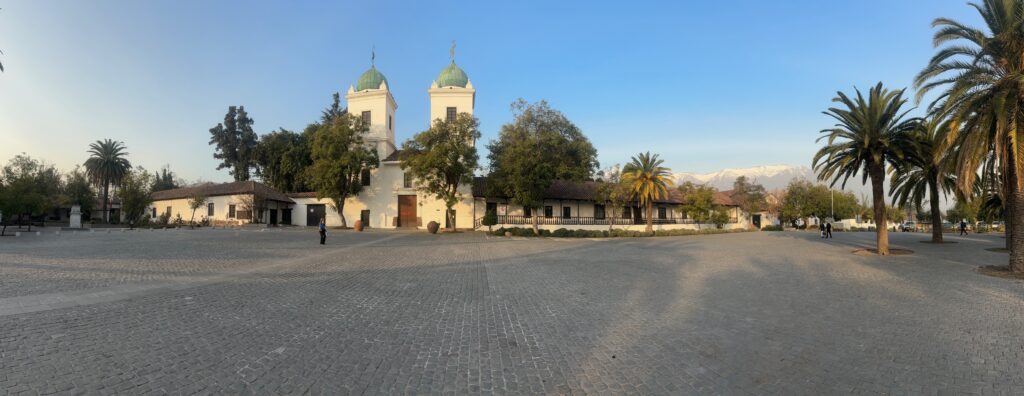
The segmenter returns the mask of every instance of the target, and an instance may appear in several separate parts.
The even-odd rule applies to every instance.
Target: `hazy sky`
[[[370,64],[370,47],[376,47],[378,69],[386,75],[399,105],[395,122],[399,141],[427,127],[429,84],[447,63],[450,41],[457,40],[457,60],[477,89],[476,115],[480,119],[485,142],[495,137],[500,126],[510,120],[509,104],[519,96],[530,101],[546,99],[583,129],[598,149],[602,166],[625,162],[632,154],[649,150],[661,154],[673,170],[697,172],[765,164],[809,165],[819,130],[833,124],[822,113],[837,90],[865,89],[879,81],[893,87],[907,87],[932,54],[930,21],[942,15],[977,25],[980,20],[964,0],[875,0],[599,2],[592,1],[342,2],[142,1],[0,0],[0,48],[6,72],[0,74],[0,162],[22,151],[69,169],[85,160],[87,144],[102,137],[125,141],[133,163],[154,169],[166,164],[187,180],[227,181],[227,171],[217,171],[207,130],[222,119],[228,105],[245,105],[260,135],[282,127],[298,131],[317,118],[335,90],[343,93]]]

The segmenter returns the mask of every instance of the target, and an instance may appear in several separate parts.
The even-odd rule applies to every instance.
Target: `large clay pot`
[[[357,220],[354,224],[354,229],[359,232],[361,232],[363,231],[365,226],[361,220]]]
[[[439,228],[439,224],[435,221],[430,221],[427,226],[428,231],[432,234],[436,234],[438,232]]]

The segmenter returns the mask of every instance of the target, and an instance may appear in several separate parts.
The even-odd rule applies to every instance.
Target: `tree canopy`
[[[437,119],[428,130],[419,133],[402,144],[401,167],[415,179],[418,190],[445,202],[449,228],[455,229],[455,220],[452,214],[452,208],[464,195],[458,190],[460,186],[471,182],[478,165],[478,155],[474,143],[480,136],[477,119],[467,113],[459,113],[455,120],[450,121]]]
[[[255,151],[256,175],[272,188],[284,192],[297,192],[309,190],[306,178],[306,168],[312,164],[311,151],[310,145],[315,128],[311,128],[301,134],[281,128],[279,130],[272,132],[261,137]]]
[[[508,197],[514,203],[523,207],[536,208],[542,205],[544,192],[556,179],[582,181],[591,179],[598,167],[597,151],[579,128],[560,112],[551,108],[544,100],[532,105],[520,98],[511,105],[515,120],[502,126],[498,138],[488,143],[490,168],[488,191],[494,195]]]
[[[767,193],[765,189],[761,184],[754,182],[748,180],[746,176],[738,176],[734,183],[731,197],[742,209],[748,213],[753,213],[763,211],[767,209],[766,197]]]
[[[103,192],[103,220],[109,221],[109,209],[110,205],[109,192],[111,185],[117,185],[128,173],[132,168],[131,162],[127,159],[128,153],[123,142],[105,139],[90,144],[88,152],[90,156],[84,164],[87,173],[94,183],[100,186]]]
[[[211,136],[209,144],[215,146],[214,158],[221,161],[217,168],[218,170],[227,168],[235,181],[246,181],[250,179],[250,173],[255,163],[255,153],[258,137],[252,128],[254,121],[248,115],[243,106],[230,106],[225,116],[224,121],[209,129]]]
[[[345,201],[348,197],[358,195],[363,188],[360,178],[362,172],[377,167],[379,162],[377,152],[365,143],[365,137],[368,132],[368,126],[354,116],[342,114],[327,122],[319,125],[313,135],[311,155],[313,163],[306,170],[307,180],[315,190],[318,199],[329,199],[333,208],[341,215],[342,227],[347,226],[344,210]]]

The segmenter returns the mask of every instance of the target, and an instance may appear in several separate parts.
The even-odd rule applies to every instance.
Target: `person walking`
[[[819,228],[820,236],[821,238],[825,238],[826,232],[825,223],[821,222],[820,224],[819,222]]]
[[[832,226],[830,222],[828,222],[825,227],[826,237],[826,238],[831,239],[832,237]]]
[[[966,230],[967,225],[965,221],[963,220],[961,220],[960,225],[960,234],[958,235],[967,235],[967,228]]]
[[[320,244],[323,245],[325,244],[326,234],[326,229],[325,218],[321,218],[318,226],[320,238]]]

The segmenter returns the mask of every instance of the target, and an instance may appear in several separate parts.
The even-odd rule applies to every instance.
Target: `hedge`
[[[688,229],[670,230],[656,230],[652,233],[648,233],[640,231],[632,231],[619,229],[607,230],[573,230],[562,228],[553,231],[542,229],[540,231],[540,235],[536,235],[531,228],[523,228],[517,227],[507,228],[501,227],[490,234],[497,236],[504,236],[507,231],[513,236],[524,237],[537,237],[587,238],[628,237],[674,236],[703,235],[748,232],[748,229],[740,229],[726,230],[720,229],[692,230]]]

